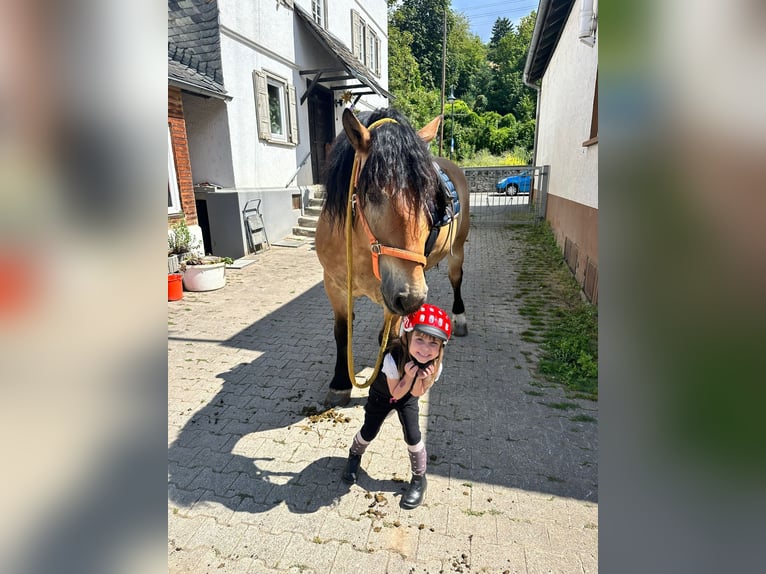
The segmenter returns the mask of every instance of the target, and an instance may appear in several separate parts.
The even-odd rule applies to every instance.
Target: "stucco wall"
[[[536,165],[551,165],[549,193],[598,209],[598,144],[585,148],[582,143],[589,139],[598,62],[598,44],[592,48],[577,39],[577,29],[579,14],[579,3],[575,3],[542,82]]]
[[[537,154],[537,165],[550,165],[547,210],[546,217],[550,223],[558,244],[578,280],[591,301],[598,302],[598,144],[582,146],[590,138],[596,80],[598,69],[598,43],[592,48],[577,38],[580,3],[575,3],[547,69],[543,78],[540,97]]]

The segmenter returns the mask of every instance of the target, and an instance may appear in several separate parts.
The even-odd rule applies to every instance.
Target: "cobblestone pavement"
[[[168,479],[168,564],[170,573],[363,573],[597,573],[598,513],[598,423],[572,421],[576,413],[598,418],[597,403],[568,398],[559,386],[546,384],[534,375],[537,345],[521,341],[519,334],[530,326],[518,312],[519,299],[514,298],[514,262],[524,248],[507,228],[474,225],[467,246],[463,289],[469,328],[468,337],[452,339],[446,351],[443,377],[421,401],[421,424],[429,455],[427,498],[423,506],[407,512],[398,505],[409,478],[409,462],[398,421],[390,418],[363,457],[359,483],[349,487],[339,478],[352,440],[363,419],[364,390],[354,389],[349,406],[323,413],[321,405],[333,372],[335,347],[332,334],[332,312],[323,289],[321,265],[309,244],[296,248],[276,247],[255,256],[255,263],[241,270],[227,270],[227,287],[210,293],[185,293],[182,300],[168,303]],[[365,299],[355,302],[354,351],[357,371],[375,361],[382,311]],[[451,291],[444,266],[428,271],[429,302],[450,309]],[[562,402],[579,405],[574,411],[551,407]]]

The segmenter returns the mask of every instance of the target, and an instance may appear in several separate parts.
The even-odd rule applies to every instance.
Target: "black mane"
[[[398,123],[385,123],[371,130],[371,153],[359,176],[357,192],[366,202],[377,203],[385,201],[382,190],[387,187],[393,189],[393,193],[402,197],[412,214],[426,208],[429,203],[444,203],[443,194],[436,194],[439,184],[438,177],[432,164],[433,160],[427,145],[412,127],[404,115],[394,109],[388,108],[358,114],[359,121],[366,126],[382,118],[393,118]],[[349,186],[355,151],[343,131],[333,144],[325,175],[326,197],[324,211],[332,223],[341,226],[345,223]]]

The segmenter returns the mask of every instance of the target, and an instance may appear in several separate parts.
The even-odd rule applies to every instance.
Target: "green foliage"
[[[168,254],[180,254],[189,252],[195,247],[197,242],[195,242],[185,221],[182,219],[171,228],[171,231],[168,235]]]
[[[525,234],[526,244],[525,256],[520,265],[519,281],[533,280],[538,291],[545,294],[544,303],[539,311],[545,311],[546,323],[542,345],[543,355],[539,364],[539,371],[550,379],[564,384],[568,389],[588,398],[598,399],[598,319],[597,308],[581,298],[581,290],[565,263],[550,227],[547,223],[530,226],[519,232]]]
[[[492,41],[485,45],[479,37],[470,32],[470,22],[464,14],[453,12],[446,0],[389,0],[389,89],[397,97],[391,104],[406,115],[414,126],[420,127],[444,111],[442,153],[448,156],[450,140],[454,130],[455,148],[454,158],[462,162],[469,161],[479,152],[488,151],[498,157],[523,147],[524,152],[514,151],[515,156],[527,155],[533,148],[536,93],[522,83],[522,76],[536,16],[535,11],[521,19],[516,27],[506,18],[498,18],[493,27]],[[442,29],[446,9],[447,49],[445,86],[453,86],[458,99],[455,103],[453,128],[452,107],[441,98],[442,70]],[[436,153],[439,149],[438,138],[430,146]]]

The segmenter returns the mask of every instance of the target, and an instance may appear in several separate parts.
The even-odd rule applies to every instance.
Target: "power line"
[[[498,6],[505,6],[517,4],[525,5],[530,6],[530,11],[536,9],[538,2],[531,2],[528,0],[519,0],[514,2],[513,0],[509,0],[505,2],[490,3],[488,4],[474,4],[471,8],[461,9],[455,11],[460,12],[466,13],[479,10],[483,10],[487,8]]]

